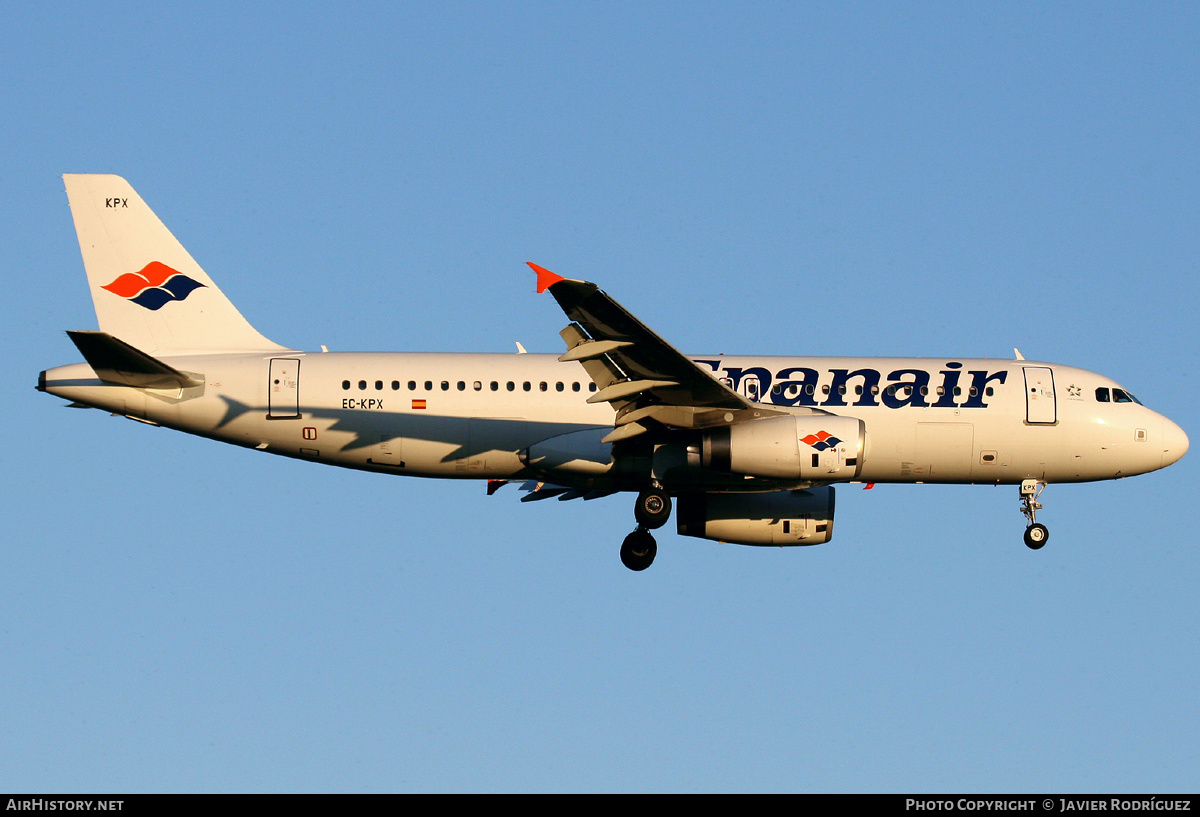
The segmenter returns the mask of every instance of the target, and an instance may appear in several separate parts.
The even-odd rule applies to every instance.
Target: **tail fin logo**
[[[819,451],[823,451],[834,448],[843,441],[823,430],[814,435],[810,434],[799,440]]]
[[[204,285],[168,266],[159,262],[152,262],[136,273],[124,273],[112,282],[101,288],[150,310],[157,310],[170,301],[182,301],[196,289]]]

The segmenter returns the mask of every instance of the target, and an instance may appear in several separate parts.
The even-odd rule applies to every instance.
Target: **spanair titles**
[[[877,368],[835,368],[822,371],[804,366],[790,366],[773,371],[761,366],[738,366],[716,359],[694,359],[697,364],[707,367],[734,391],[751,394],[756,401],[785,406],[838,407],[883,407],[894,409],[910,407],[959,408],[984,409],[995,387],[1007,382],[1009,371],[962,370],[963,362],[949,361],[936,371],[913,368],[900,368],[885,372]]]

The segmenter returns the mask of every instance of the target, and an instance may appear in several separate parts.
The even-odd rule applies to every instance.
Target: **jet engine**
[[[812,480],[818,482],[854,480],[862,470],[865,442],[865,426],[859,419],[821,414],[776,416],[704,431],[701,445],[701,465],[715,470],[772,479],[793,480]]]
[[[682,494],[677,501],[677,527],[678,534],[744,545],[775,546],[815,545],[827,542],[832,537],[835,496],[833,486],[820,486],[812,489],[763,493],[728,494],[706,493]]]

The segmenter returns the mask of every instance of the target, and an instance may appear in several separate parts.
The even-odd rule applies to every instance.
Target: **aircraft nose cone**
[[[1171,420],[1164,418],[1163,423],[1163,444],[1162,467],[1165,467],[1179,460],[1189,450],[1189,439],[1185,432]]]

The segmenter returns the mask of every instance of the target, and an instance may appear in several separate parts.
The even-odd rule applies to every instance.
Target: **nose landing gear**
[[[1047,483],[1034,479],[1025,479],[1020,486],[1020,500],[1022,504],[1022,512],[1027,518],[1029,523],[1024,535],[1024,542],[1031,549],[1040,549],[1048,540],[1049,535],[1047,527],[1036,522],[1036,511],[1043,507],[1037,500]]]

